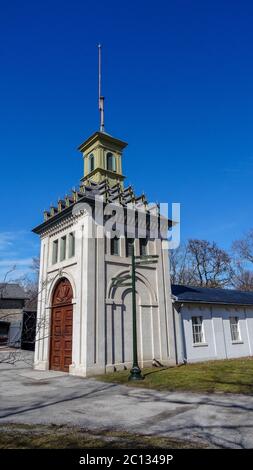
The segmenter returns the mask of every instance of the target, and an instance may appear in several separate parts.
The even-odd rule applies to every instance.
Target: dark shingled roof
[[[99,184],[91,180],[87,180],[85,184],[83,182],[78,189],[73,189],[71,195],[66,195],[65,199],[59,199],[57,206],[51,206],[50,210],[44,211],[44,222],[32,230],[35,233],[40,233],[47,227],[69,214],[77,203],[95,201],[95,196],[101,196],[105,203],[119,204],[125,208],[131,203],[134,205],[135,209],[143,209],[146,213],[160,216],[160,205],[155,203],[148,206],[148,202],[144,193],[138,196],[136,195],[132,186],[122,189],[121,184],[117,183],[111,187],[107,178],[103,179]],[[169,224],[171,225],[172,221],[168,220]]]
[[[19,285],[20,284],[10,283],[0,283],[0,298],[3,299],[25,299],[27,298],[27,294],[25,292],[24,288]]]
[[[253,292],[246,292],[235,290],[230,289],[214,288],[208,288],[180,285],[172,284],[172,293],[180,302],[201,303],[231,304],[238,305],[253,305]]]
[[[132,186],[122,189],[119,182],[110,187],[107,177],[102,182],[98,183],[88,179],[85,184],[81,184],[78,189],[73,189],[71,194],[66,195],[65,199],[59,199],[57,206],[51,206],[49,210],[44,211],[44,222],[32,231],[39,234],[41,228],[45,226],[47,222],[54,220],[59,216],[67,214],[71,210],[72,210],[76,203],[80,202],[84,202],[90,199],[95,200],[95,196],[102,196],[105,203],[118,203],[125,207],[130,203],[135,203],[139,207],[146,207],[148,203],[144,194],[138,196],[135,194]]]

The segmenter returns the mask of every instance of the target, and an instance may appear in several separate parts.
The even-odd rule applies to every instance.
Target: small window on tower
[[[90,155],[89,156],[89,172],[92,172],[94,170],[95,164],[94,159],[94,155],[92,154]]]
[[[110,152],[108,152],[107,155],[107,170],[112,171],[114,171],[115,173],[116,169],[115,156]]]

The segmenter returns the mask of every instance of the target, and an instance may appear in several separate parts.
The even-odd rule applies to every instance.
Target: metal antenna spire
[[[100,132],[104,132],[104,98],[101,94],[101,51],[101,44],[98,44],[98,86],[99,102],[100,122]]]

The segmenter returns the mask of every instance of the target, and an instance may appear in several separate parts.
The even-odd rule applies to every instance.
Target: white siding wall
[[[253,355],[253,307],[242,307],[218,305],[212,305],[184,304],[179,313],[175,308],[175,315],[178,317],[177,322],[178,326],[177,330],[178,342],[178,361],[180,362],[185,359],[189,362],[193,362],[216,359],[234,358]],[[192,316],[201,316],[203,319],[203,325],[205,341],[200,345],[193,345],[192,324]],[[240,341],[233,342],[231,336],[229,316],[239,317]],[[181,334],[180,331],[180,315],[181,317]]]

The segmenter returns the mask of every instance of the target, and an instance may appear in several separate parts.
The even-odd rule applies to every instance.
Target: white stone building
[[[253,294],[223,289],[212,289],[184,286],[170,285],[168,250],[164,247],[169,222],[160,216],[158,206],[149,206],[144,195],[137,197],[131,187],[124,187],[124,177],[122,173],[122,153],[127,144],[102,132],[96,132],[79,147],[84,159],[84,175],[81,179],[80,187],[44,214],[44,222],[33,230],[41,237],[41,258],[37,318],[37,332],[34,368],[41,370],[53,369],[68,372],[73,375],[88,376],[131,367],[133,359],[132,285],[122,280],[131,274],[131,254],[133,250],[136,256],[157,256],[157,261],[150,264],[138,264],[136,273],[137,329],[138,359],[141,367],[159,363],[163,365],[172,365],[178,363],[251,356],[253,349]],[[120,279],[125,286],[116,286],[114,278]]]
[[[34,368],[41,370],[54,369],[68,372],[73,375],[88,376],[131,367],[133,356],[131,286],[115,287],[114,276],[123,277],[129,274],[131,269],[131,254],[134,245],[135,255],[157,255],[157,262],[138,266],[136,271],[138,351],[140,366],[151,365],[154,360],[164,365],[175,364],[176,356],[173,314],[169,277],[168,252],[163,246],[162,221],[157,207],[149,208],[144,195],[137,197],[131,187],[125,188],[121,160],[125,143],[102,132],[96,132],[79,147],[84,159],[84,174],[79,188],[44,214],[44,222],[33,230],[41,237],[41,258],[37,320],[37,332]],[[110,232],[118,236],[110,239],[102,227],[113,220],[110,213],[112,209],[116,211],[115,224]],[[140,222],[137,234],[137,215]],[[126,211],[130,204],[131,210]]]

